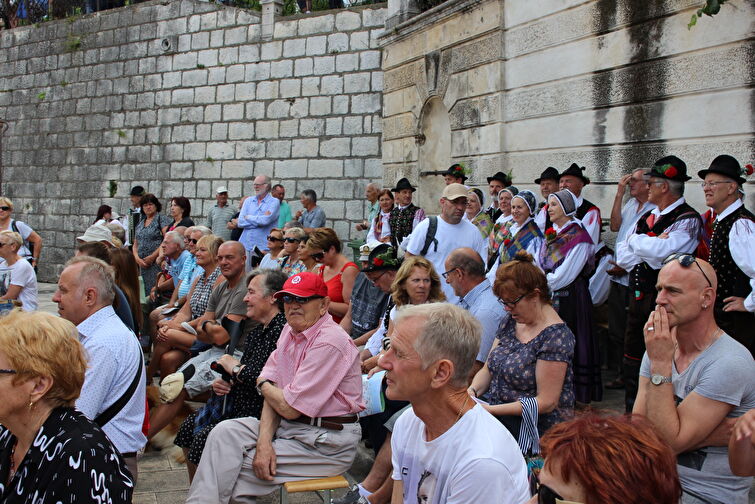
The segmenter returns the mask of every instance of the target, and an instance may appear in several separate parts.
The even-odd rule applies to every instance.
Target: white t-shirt
[[[13,225],[14,221],[18,230],[24,242],[18,251],[18,255],[22,257],[27,259],[32,257],[31,253],[27,246],[28,239],[31,234],[33,230],[30,226],[23,222],[12,219],[6,230],[13,231]],[[6,261],[0,257],[0,264],[4,265]]]
[[[437,438],[429,442],[425,442],[425,425],[410,408],[402,414],[395,424],[391,441],[392,450],[393,480],[403,481],[403,503],[408,504],[468,504],[473,503],[522,504],[530,498],[526,464],[517,443],[505,427],[478,403],[447,431]]]
[[[0,296],[5,295],[11,285],[21,286],[21,290],[17,299],[22,303],[22,309],[26,311],[33,311],[37,309],[38,303],[37,284],[36,275],[32,266],[26,259],[20,259],[10,266],[5,263],[0,268]]]
[[[469,221],[462,220],[457,224],[450,224],[438,217],[435,238],[437,242],[437,250],[435,244],[431,244],[425,256],[434,266],[439,276],[445,271],[445,261],[448,255],[454,250],[461,247],[470,247],[479,253],[484,262],[487,258],[487,241],[481,235],[477,227]],[[425,242],[430,219],[426,219],[420,222],[408,238],[409,243],[406,250],[413,255],[420,255]],[[456,298],[452,287],[441,278],[441,285],[448,301],[453,302]]]

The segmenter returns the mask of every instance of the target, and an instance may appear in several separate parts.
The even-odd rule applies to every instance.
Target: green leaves
[[[698,9],[696,13],[692,15],[691,19],[687,26],[689,30],[690,29],[697,24],[697,20],[704,15],[706,15],[711,17],[719,13],[722,5],[729,0],[706,0],[705,4],[702,8]]]

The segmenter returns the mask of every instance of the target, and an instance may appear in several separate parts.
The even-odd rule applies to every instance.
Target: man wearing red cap
[[[361,434],[357,413],[363,409],[360,365],[357,350],[350,337],[328,314],[329,300],[324,282],[318,275],[306,272],[292,276],[274,297],[282,301],[287,321],[277,345],[257,379],[257,391],[265,398],[260,420],[250,417],[223,421],[210,433],[186,503],[202,503],[255,502],[255,497],[269,494],[282,482],[342,474],[351,466]]]

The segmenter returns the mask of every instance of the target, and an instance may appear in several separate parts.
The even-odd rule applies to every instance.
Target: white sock
[[[357,484],[358,491],[360,495],[366,498],[372,495],[372,492],[370,492],[363,487],[362,484]]]

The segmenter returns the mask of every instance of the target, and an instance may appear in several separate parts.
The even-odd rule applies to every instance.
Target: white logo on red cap
[[[291,280],[291,283],[295,285],[296,284],[300,283],[302,279],[301,276],[297,275],[298,276],[294,276]]]

